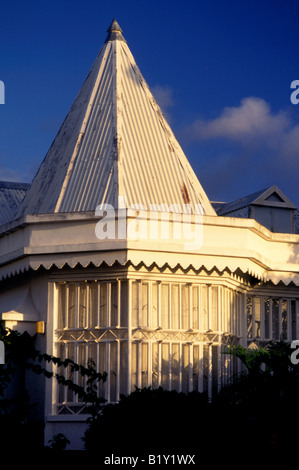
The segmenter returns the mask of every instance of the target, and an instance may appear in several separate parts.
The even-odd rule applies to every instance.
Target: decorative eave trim
[[[276,285],[282,283],[286,286],[291,285],[299,286],[299,273],[290,272],[268,271],[249,260],[247,264],[240,268],[240,260],[228,260],[215,264],[215,259],[205,260],[199,258],[198,263],[180,263],[169,260],[163,263],[158,263],[153,260],[131,259],[124,253],[118,253],[118,256],[113,252],[91,257],[89,256],[74,256],[70,258],[63,256],[54,258],[44,257],[26,257],[0,269],[0,275],[3,280],[20,275],[31,270],[36,271],[43,269],[47,271],[58,269],[58,270],[79,268],[86,269],[90,267],[94,269],[105,266],[114,267],[120,266],[125,267],[131,266],[135,269],[139,269],[141,265],[148,269],[152,269],[154,265],[161,271],[168,269],[174,272],[178,270],[200,272],[204,270],[209,274],[216,270],[220,275],[226,272],[239,276],[249,276],[257,280],[255,281],[265,283],[269,281]]]

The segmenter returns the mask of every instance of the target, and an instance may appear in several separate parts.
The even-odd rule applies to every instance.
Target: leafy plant
[[[61,433],[58,433],[53,436],[53,439],[49,440],[49,448],[53,450],[58,451],[65,450],[66,446],[71,442],[65,437],[65,435]]]
[[[5,344],[6,359],[4,365],[0,365],[0,429],[5,429],[5,433],[0,444],[8,445],[18,439],[24,447],[36,446],[43,447],[43,440],[42,435],[43,423],[34,420],[34,404],[30,402],[30,398],[25,388],[25,375],[27,371],[50,378],[54,377],[58,382],[72,391],[79,396],[81,401],[85,404],[88,411],[92,416],[96,415],[102,407],[105,400],[97,396],[97,382],[106,380],[106,373],[102,374],[96,371],[94,362],[90,359],[86,367],[69,359],[62,360],[58,357],[42,353],[34,347],[35,337],[30,335],[26,332],[21,334],[17,331],[5,329],[0,324],[0,338]],[[70,377],[76,370],[85,380],[85,388],[75,383],[63,373],[55,372],[66,368]],[[51,444],[56,450],[66,444],[66,440],[62,439],[62,435],[57,437]],[[14,394],[8,393],[9,386],[18,378],[17,390]],[[53,371],[48,369],[51,365],[56,366]]]

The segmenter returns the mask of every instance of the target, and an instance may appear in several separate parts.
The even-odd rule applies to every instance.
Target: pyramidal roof
[[[204,213],[208,215],[216,215],[203,189],[172,132],[138,68],[117,22],[113,20],[108,30],[108,36],[87,77],[34,179],[16,215],[17,217],[28,214],[59,213],[85,211],[94,211],[98,205],[106,203],[118,208],[118,197],[125,197],[126,207],[139,203],[149,209],[151,204],[166,205],[178,204],[180,208],[185,204],[202,204]]]

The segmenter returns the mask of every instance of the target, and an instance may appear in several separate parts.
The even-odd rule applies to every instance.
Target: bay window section
[[[254,296],[247,296],[247,336],[248,340],[256,339],[257,340],[268,341],[272,340],[279,341],[291,341],[299,336],[298,311],[299,302],[298,299],[277,298]]]
[[[202,307],[206,318],[204,323],[208,324],[208,308],[207,293],[201,297],[206,301],[203,306],[200,306],[200,285],[195,286],[191,284],[153,281],[146,281],[134,280],[131,284],[131,301],[132,323],[132,328],[147,328],[154,329],[161,328],[167,330],[179,330],[200,329]],[[218,291],[216,287],[216,297]]]
[[[116,401],[119,397],[119,393],[126,393],[128,389],[127,379],[128,357],[127,339],[122,337],[122,332],[118,336],[114,334],[115,328],[121,329],[127,327],[128,321],[127,315],[128,305],[128,281],[114,281],[93,281],[57,283],[57,315],[55,332],[56,340],[56,347],[55,354],[62,359],[70,359],[76,363],[87,367],[91,359],[98,373],[107,374],[106,382],[101,381],[97,384],[99,397],[102,397],[111,402]],[[84,406],[79,400],[78,395],[69,390],[65,386],[56,384],[56,392],[55,405],[57,414],[73,414],[84,413]],[[66,368],[62,366],[58,368],[57,373],[72,381],[76,384],[86,389],[86,379],[77,371],[72,372],[70,365]]]

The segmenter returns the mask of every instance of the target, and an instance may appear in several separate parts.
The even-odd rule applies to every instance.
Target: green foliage
[[[86,367],[69,359],[65,360],[36,351],[33,336],[0,329],[0,339],[6,344],[6,364],[0,366],[0,429],[6,432],[0,437],[3,448],[11,442],[23,443],[24,449],[42,447],[43,423],[30,421],[33,406],[25,389],[25,372],[29,370],[46,378],[53,378],[77,394],[82,402],[88,405],[90,417],[84,438],[85,448],[90,451],[128,455],[150,452],[156,453],[199,452],[201,456],[213,457],[216,449],[219,456],[226,455],[231,446],[246,453],[250,444],[263,449],[266,457],[277,455],[296,445],[296,436],[292,431],[294,422],[299,421],[299,366],[293,365],[290,360],[291,350],[289,342],[271,342],[265,347],[254,350],[231,345],[223,353],[233,355],[242,361],[246,369],[234,378],[210,401],[206,394],[195,392],[187,394],[151,388],[137,389],[127,396],[122,396],[118,403],[103,406],[103,400],[97,397],[97,382],[106,379],[106,374],[97,374],[93,360],[89,361]],[[68,440],[64,435],[56,435],[49,443],[48,450],[62,450],[67,448]],[[9,398],[6,393],[16,375],[19,375],[19,394]],[[85,377],[85,388],[79,386],[70,379],[74,371]]]
[[[106,380],[106,374],[97,373],[93,360],[88,361],[87,367],[76,363],[70,359],[61,360],[60,358],[39,352],[34,346],[35,338],[26,332],[21,334],[19,332],[5,329],[0,324],[0,339],[5,343],[5,364],[0,366],[0,430],[5,430],[4,436],[1,432],[1,445],[8,446],[17,439],[20,445],[27,449],[31,447],[38,448],[43,448],[43,423],[34,419],[34,404],[30,402],[30,398],[25,388],[25,377],[26,371],[31,371],[36,374],[49,378],[53,377],[61,384],[75,393],[86,406],[91,416],[97,415],[105,400],[97,396],[97,382]],[[63,369],[67,370],[67,374],[71,376],[76,370],[85,380],[85,387],[81,387],[65,376]],[[67,444],[67,439],[60,435],[55,438],[49,447],[56,450],[64,448]],[[14,394],[8,393],[8,389],[11,385],[17,379],[17,389]],[[55,366],[55,373],[50,369]]]
[[[206,430],[202,424],[207,421],[208,399],[207,395],[196,392],[186,394],[175,391],[166,391],[160,387],[156,389],[149,388],[137,389],[127,396],[123,395],[118,403],[106,405],[97,416],[89,421],[89,425],[84,437],[85,449],[93,452],[111,453],[125,455],[138,455],[142,452],[150,453],[169,452],[172,448],[172,452],[181,452],[187,448],[191,451],[198,448],[199,439],[206,439]]]
[[[247,372],[256,371],[260,368],[261,364],[269,360],[271,356],[270,351],[266,348],[250,349],[246,349],[240,345],[236,345],[232,344],[223,349],[223,353],[232,355],[240,359],[244,364],[249,371]]]
[[[264,348],[246,349],[241,346],[231,346],[223,352],[238,357],[246,367],[244,371],[232,378],[231,382],[209,401],[206,394],[195,392],[187,394],[151,388],[137,389],[128,396],[122,396],[118,403],[106,405],[99,414],[91,419],[84,437],[85,447],[88,451],[101,452],[106,455],[118,452],[122,455],[134,455],[134,450],[138,453],[174,453],[194,451],[200,455],[200,461],[214,462],[217,457],[222,463],[229,453],[238,450],[238,455],[252,453],[260,460],[264,458],[267,463],[274,461],[288,449],[296,445],[296,435],[293,431],[293,422],[299,421],[299,369],[290,362],[291,347],[287,342],[271,342]]]
[[[293,351],[287,341],[272,341],[263,348],[253,349],[245,349],[240,346],[230,346],[226,353],[234,355],[240,359],[246,367],[245,371],[234,377],[228,385],[222,388],[219,394],[214,400],[214,405],[220,409],[227,408],[232,412],[231,416],[245,432],[246,437],[254,436],[254,441],[260,441],[267,450],[276,456],[295,445],[294,423],[299,421],[299,368],[291,362],[290,357]]]
[[[49,440],[49,448],[52,450],[58,451],[65,450],[66,447],[70,442],[62,433],[58,433],[53,436],[53,439]]]

